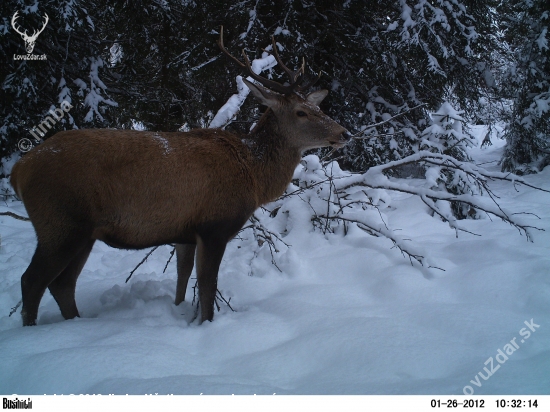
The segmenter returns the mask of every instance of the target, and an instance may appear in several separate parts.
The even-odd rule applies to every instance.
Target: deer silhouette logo
[[[27,30],[22,31],[18,29],[16,21],[18,17],[18,11],[16,11],[11,20],[12,26],[15,31],[16,32],[21,35],[25,43],[25,47],[28,54],[30,54],[34,51],[35,43],[39,35],[45,28],[49,20],[48,16],[45,12],[45,19],[41,29],[37,30],[34,30],[33,34],[30,37],[27,33]]]

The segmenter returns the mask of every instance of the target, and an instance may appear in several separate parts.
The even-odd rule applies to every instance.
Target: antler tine
[[[243,48],[242,52],[245,62],[244,64],[238,59],[230,54],[224,46],[223,41],[223,26],[221,26],[220,31],[220,37],[217,43],[223,53],[228,57],[244,71],[246,75],[250,76],[255,80],[259,82],[264,86],[274,91],[284,94],[288,94],[292,92],[292,87],[288,87],[276,82],[262,77],[257,74],[252,70],[250,61],[247,56]]]
[[[299,70],[300,70],[302,75],[305,75],[305,57],[303,57],[302,60],[302,65]]]
[[[293,88],[298,84],[301,83],[301,80],[297,83],[298,78],[304,74],[305,70],[305,58],[301,67],[295,71],[290,70],[281,60],[278,51],[274,36],[272,36],[272,44],[273,54],[277,62],[282,69],[286,72],[290,79],[290,83]]]
[[[236,58],[229,53],[225,47],[223,43],[223,26],[221,26],[220,31],[220,36],[217,42],[218,45],[222,52],[241,68],[245,69],[246,67],[245,65]]]
[[[26,29],[24,33],[18,30],[16,26],[16,21],[19,16],[18,15],[18,11],[16,11],[12,18],[12,22],[11,20],[12,26],[16,32],[22,36],[28,36]]]
[[[322,72],[323,71],[320,71],[317,76],[314,80],[308,83],[305,84],[307,85],[297,87],[296,90],[301,91],[307,90],[308,89],[315,85],[319,80],[321,78]]]
[[[42,33],[46,26],[49,20],[47,13],[45,13],[45,20],[43,25],[41,29],[40,29],[37,33],[35,29],[35,34],[34,32],[33,37],[36,36],[36,37],[41,33]]]

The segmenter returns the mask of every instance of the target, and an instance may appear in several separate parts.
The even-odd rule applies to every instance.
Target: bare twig
[[[236,312],[232,307],[230,304],[231,297],[229,300],[226,300],[225,298],[219,290],[218,288],[217,291],[216,299],[218,299],[222,301],[229,307],[231,311]],[[220,309],[218,305],[218,307],[218,312]]]
[[[351,223],[355,223],[359,228],[368,233],[376,237],[383,236],[387,238],[393,242],[394,246],[398,248],[401,253],[409,258],[412,266],[413,260],[418,262],[420,265],[424,266],[425,261],[425,257],[423,256],[408,250],[402,243],[401,240],[394,236],[390,231],[380,227],[378,228],[372,226],[367,223],[362,221],[341,216],[330,216],[320,215],[319,218],[333,220],[340,220],[345,221]]]
[[[9,216],[16,219],[24,221],[30,221],[30,218],[18,215],[14,213],[10,212],[0,212],[0,215]]]
[[[218,313],[221,309],[218,301],[224,302],[228,308],[233,312],[237,312],[230,304],[231,297],[229,300],[225,299],[225,298],[219,289],[216,289],[215,303]],[[198,317],[199,303],[199,298],[197,295],[198,286],[198,282],[195,277],[195,283],[193,287],[192,286],[193,291],[193,295],[192,306],[195,306],[195,301],[197,302],[196,304],[194,316],[192,322]]]
[[[168,266],[176,250],[175,246],[173,246],[172,251],[171,249],[170,255],[168,259],[164,268],[163,273],[165,273]]]
[[[418,108],[426,105],[426,103],[423,103],[418,105],[403,112],[397,114],[388,119],[378,123],[371,125],[368,126],[364,129],[359,132],[351,137],[358,139],[360,139],[363,137],[359,137],[362,133],[363,135],[365,131],[370,129],[375,128],[389,122],[394,119],[401,116],[406,114]]]
[[[238,232],[240,233],[245,230],[251,229],[258,246],[262,247],[264,243],[268,245],[270,251],[271,257],[271,263],[282,273],[275,260],[274,252],[278,253],[279,251],[275,243],[275,240],[280,242],[286,246],[286,247],[290,247],[290,245],[283,241],[280,236],[264,227],[260,222],[258,218],[253,214],[248,220],[252,223],[244,227]]]
[[[21,306],[22,302],[22,300],[20,300],[15,306],[11,308],[11,310],[9,314],[9,318],[10,317],[15,313],[16,313],[17,309]]]
[[[399,132],[392,133],[376,134],[372,134],[360,136],[355,136],[352,138],[357,139],[366,139],[375,138],[392,136],[403,133],[403,131],[397,131]]]
[[[348,175],[344,176],[341,176],[328,178],[325,180],[320,181],[312,183],[303,182],[306,184],[292,192],[288,193],[286,193],[278,198],[278,200],[280,200],[302,193],[306,190],[310,189],[323,184],[327,182],[346,178],[350,177],[352,175]]]
[[[156,246],[146,254],[146,255],[141,261],[130,273],[125,282],[126,283],[129,281],[133,274],[147,259],[159,246]]]

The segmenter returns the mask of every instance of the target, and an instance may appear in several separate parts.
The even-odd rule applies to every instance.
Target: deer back
[[[194,236],[190,229],[205,224],[225,220],[245,220],[259,204],[256,194],[256,180],[251,170],[251,154],[236,135],[220,130],[199,130],[183,133],[164,133],[105,130],[80,130],[61,132],[26,154],[14,167],[11,179],[13,187],[23,200],[32,221],[47,221],[61,213],[77,219],[84,225],[94,226],[95,237],[114,244],[116,239],[127,246],[137,247],[173,242],[179,237]]]

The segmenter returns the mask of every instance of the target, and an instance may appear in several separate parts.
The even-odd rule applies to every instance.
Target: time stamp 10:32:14
[[[466,408],[485,408],[485,400],[481,399],[468,399],[461,402],[455,399],[454,400],[450,399],[446,401],[431,399],[431,408],[438,408],[442,407],[453,408],[461,407]],[[513,399],[509,400],[505,399],[496,399],[496,408],[538,408],[538,399],[531,400]]]

